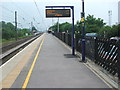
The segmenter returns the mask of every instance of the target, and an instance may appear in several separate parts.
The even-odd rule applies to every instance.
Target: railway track
[[[41,32],[40,34],[29,37],[19,40],[11,44],[5,46],[1,48],[0,49],[1,51],[2,49],[2,53],[0,55],[0,67],[2,65],[15,55],[20,51],[23,49],[32,42],[40,36],[43,34]]]

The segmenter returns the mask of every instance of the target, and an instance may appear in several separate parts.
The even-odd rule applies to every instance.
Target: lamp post
[[[85,62],[86,62],[85,57],[85,18],[84,5],[84,0],[82,0],[82,11],[81,15],[82,27],[82,61]]]

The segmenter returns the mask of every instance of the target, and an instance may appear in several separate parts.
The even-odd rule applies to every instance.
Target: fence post
[[[60,33],[58,33],[59,38],[60,40]]]
[[[98,38],[96,36],[95,41],[95,43],[94,50],[95,48],[94,53],[94,59],[95,57],[94,62],[97,63],[98,61]]]
[[[64,40],[63,41],[65,42],[66,33],[64,33]]]
[[[77,33],[75,36],[75,48],[77,52],[78,50],[78,42],[79,38]]]
[[[65,42],[67,45],[67,33],[65,33]]]
[[[62,33],[62,40],[64,43],[64,33]]]
[[[118,80],[118,88],[120,88],[120,42],[119,40],[116,44],[117,48],[118,46],[117,53],[118,53],[117,58],[117,68]]]
[[[60,40],[62,40],[62,33],[60,33]]]

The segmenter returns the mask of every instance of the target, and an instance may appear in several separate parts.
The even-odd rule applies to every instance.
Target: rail
[[[29,37],[25,38],[21,40],[19,40],[11,44],[7,45],[3,47],[2,48],[2,54],[0,54],[0,65],[4,64],[6,61],[7,61],[17,53],[24,48],[29,44],[43,34],[41,32],[40,34]]]

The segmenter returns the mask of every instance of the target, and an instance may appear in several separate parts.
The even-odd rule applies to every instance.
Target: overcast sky
[[[0,4],[0,8],[2,8],[2,15],[0,19],[1,22],[1,20],[3,21],[12,22],[14,25],[14,11],[17,11],[18,15],[18,27],[23,27],[30,28],[30,23],[33,22],[33,25],[37,26],[37,27],[40,31],[44,31],[45,30],[53,24],[57,22],[57,20],[59,19],[55,18],[52,20],[51,18],[49,19],[45,17],[45,6],[58,6],[56,5],[63,6],[74,6],[75,10],[75,24],[78,19],[79,21],[81,16],[80,14],[82,10],[81,9],[82,5],[81,7],[82,0],[2,0]],[[112,25],[117,23],[118,21],[118,1],[120,1],[120,0],[85,0],[85,15],[87,16],[88,14],[93,15],[97,18],[101,18],[105,21],[104,22],[108,24],[109,21],[108,12],[110,9],[112,12]],[[71,24],[71,18],[60,18],[60,23],[66,22],[70,22]],[[36,1],[38,8],[38,10],[35,4]]]

